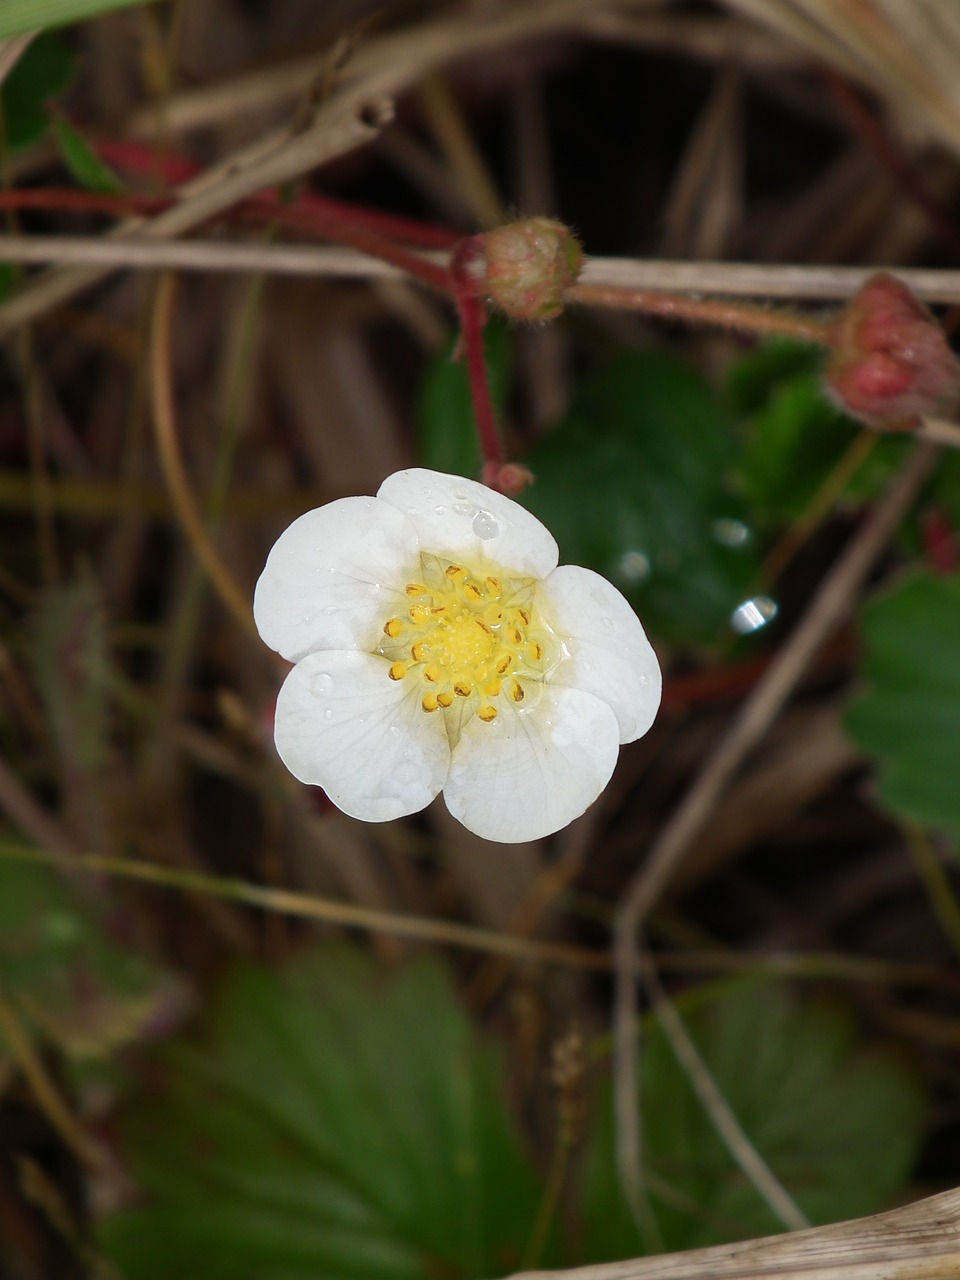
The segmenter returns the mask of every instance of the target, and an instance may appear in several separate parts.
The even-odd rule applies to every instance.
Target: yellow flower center
[[[504,697],[524,710],[538,700],[544,679],[562,655],[555,635],[535,610],[536,580],[500,571],[478,573],[459,561],[423,553],[419,580],[406,583],[407,609],[387,619],[377,651],[390,660],[389,679],[417,684],[424,712],[444,711],[450,741],[455,741],[467,719],[475,715],[488,724],[499,715],[498,705]]]

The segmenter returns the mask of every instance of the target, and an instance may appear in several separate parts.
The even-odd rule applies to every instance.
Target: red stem
[[[458,288],[455,297],[461,328],[477,430],[483,456],[490,472],[500,468],[505,461],[488,382],[483,337],[486,316],[483,303],[474,296]]]

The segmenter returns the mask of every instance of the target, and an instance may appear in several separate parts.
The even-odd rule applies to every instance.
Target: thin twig
[[[738,1166],[768,1206],[788,1230],[799,1230],[811,1225],[803,1212],[752,1143],[706,1065],[674,1005],[666,995],[649,955],[644,948],[642,957],[643,979],[654,1011],[665,1036],[720,1139]]]
[[[678,865],[711,818],[724,791],[750,751],[759,743],[830,632],[848,615],[869,572],[934,467],[938,454],[934,446],[920,445],[873,514],[859,530],[822,583],[807,612],[751,694],[726,737],[714,751],[628,885],[616,915],[614,929],[616,984],[614,1019],[614,1072],[618,1122],[618,1157],[625,1193],[632,1206],[640,1205],[640,1150],[636,1090],[636,1049],[634,1035],[636,1008],[634,976],[638,967],[637,934],[645,917],[663,892]]]
[[[0,988],[0,1033],[7,1048],[22,1072],[36,1101],[54,1129],[81,1163],[94,1172],[103,1169],[107,1162],[105,1152],[80,1126],[47,1070],[42,1058],[34,1046],[14,1006]]]
[[[178,442],[172,385],[171,358],[171,325],[176,278],[164,275],[160,280],[155,304],[151,352],[151,368],[154,428],[159,455],[174,507],[187,536],[222,601],[249,634],[257,635],[253,619],[250,594],[239,585],[211,540],[189,483]]]

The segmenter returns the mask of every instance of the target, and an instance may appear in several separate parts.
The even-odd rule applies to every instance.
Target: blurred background
[[[49,7],[66,24],[19,39],[16,2],[2,22],[2,243],[29,237],[51,266],[10,261],[0,273],[0,1278],[468,1278],[693,1247],[879,1211],[957,1182],[960,1106],[956,833],[960,830],[960,468],[945,446],[816,651],[660,887],[644,930],[648,970],[641,1005],[642,1212],[631,1213],[618,1179],[611,1079],[612,923],[649,854],[844,555],[912,463],[914,439],[864,430],[825,398],[817,347],[653,319],[636,310],[574,307],[551,325],[488,324],[487,361],[509,453],[537,477],[521,498],[557,534],[562,559],[604,572],[635,604],[665,668],[664,705],[652,732],[623,751],[610,788],[580,821],[540,844],[489,845],[453,823],[442,806],[382,827],[353,822],[284,771],[272,747],[273,704],[285,670],[241,618],[270,545],[297,514],[416,464],[476,477],[480,462],[453,307],[439,295],[334,248],[307,277],[275,269],[276,247],[330,245],[332,198],[339,226],[377,226],[437,248],[520,214],[551,214],[575,228],[590,258],[653,259],[668,290],[676,263],[746,261],[765,269],[760,301],[825,310],[848,286],[793,299],[787,264],[954,268],[960,246],[960,13],[950,4],[802,0],[378,3],[361,0],[180,0],[115,9],[80,1]],[[129,218],[146,219],[136,264],[94,266],[91,247]],[[241,603],[226,608],[183,515],[185,489]],[[199,265],[158,294],[165,239],[196,238]],[[719,1094],[762,1160],[759,1178],[723,1127]],[[156,427],[158,386],[173,388],[173,436]],[[224,271],[218,250],[247,249],[244,269]]]

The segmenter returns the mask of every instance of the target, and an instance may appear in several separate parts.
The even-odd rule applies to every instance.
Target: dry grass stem
[[[789,697],[828,635],[850,612],[865,579],[936,464],[938,453],[934,446],[920,445],[871,517],[857,533],[823,581],[805,615],[749,697],[728,734],[717,747],[648,852],[621,899],[613,929],[617,976],[614,1019],[614,1071],[618,1125],[618,1155],[621,1177],[630,1204],[640,1204],[640,1142],[636,1092],[637,1062],[635,1035],[636,1005],[635,976],[638,965],[638,932],[648,913],[666,888],[674,872],[713,815],[728,786],[750,751],[755,748]]]

